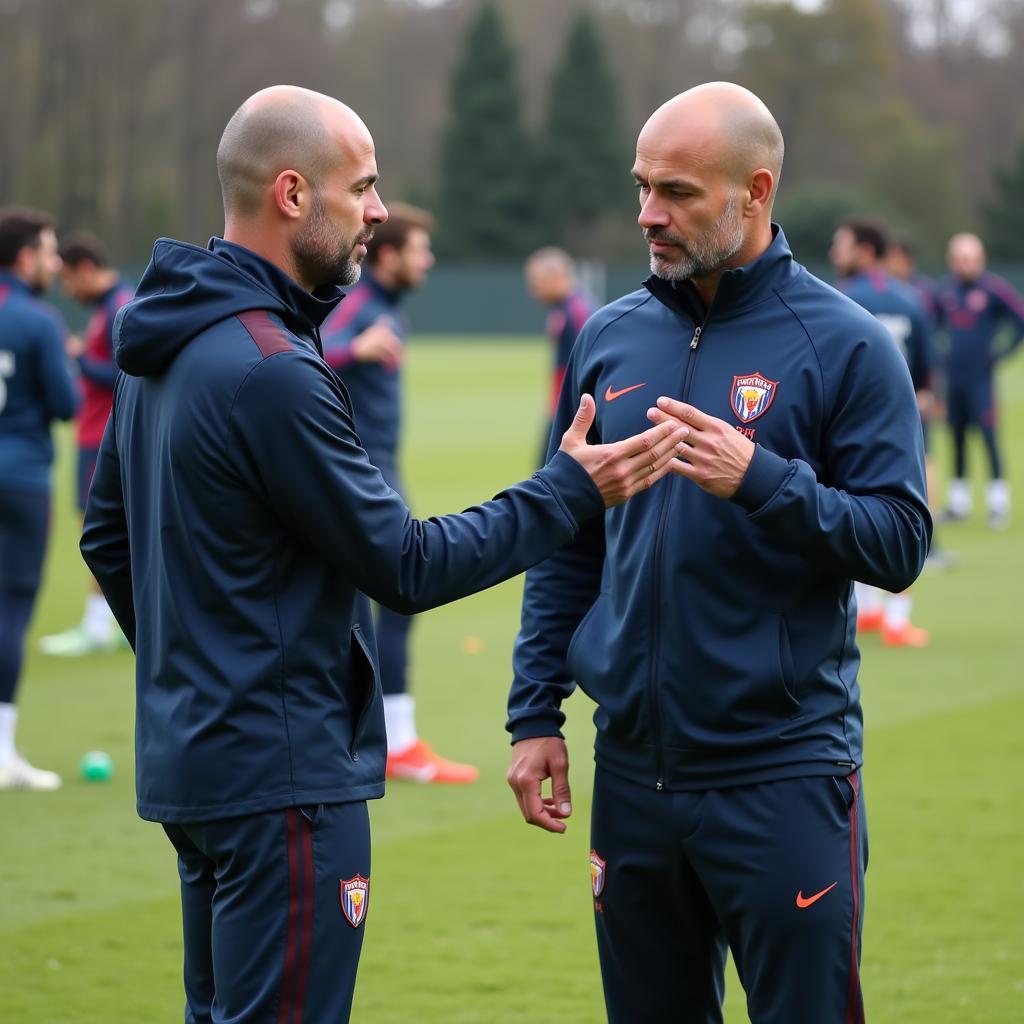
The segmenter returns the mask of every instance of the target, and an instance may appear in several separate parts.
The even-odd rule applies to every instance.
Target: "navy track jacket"
[[[561,453],[531,479],[462,514],[418,522],[369,461],[356,436],[348,395],[321,355],[317,328],[341,296],[336,289],[312,296],[275,266],[242,247],[214,238],[209,249],[161,239],[133,301],[120,311],[115,327],[115,355],[121,370],[86,513],[81,550],[137,654],[137,806],[142,817],[160,821],[198,822],[292,806],[374,798],[383,793],[385,743],[369,603],[364,595],[410,614],[458,598],[522,571],[574,537],[581,521],[603,511],[603,500],[587,474],[571,457]]]
[[[575,346],[553,433],[563,429],[581,392],[590,391],[599,400],[594,432],[606,443],[635,433],[658,395],[676,396],[742,431],[757,444],[748,472],[731,502],[715,497],[676,475],[584,527],[579,539],[528,573],[509,704],[512,739],[560,735],[562,702],[577,684],[596,702],[596,760],[609,770],[656,788],[697,789],[816,774],[847,774],[863,757],[852,579],[899,591],[910,585],[922,568],[930,538],[919,414],[906,363],[881,322],[796,264],[780,229],[772,245],[753,263],[725,273],[710,311],[705,311],[689,281],[677,287],[659,279],[603,308],[588,321]]]
[[[53,446],[50,429],[52,421],[72,419],[78,405],[78,396],[65,351],[65,329],[57,311],[34,296],[27,284],[13,274],[0,271],[0,485],[4,490],[38,494],[49,493]]]

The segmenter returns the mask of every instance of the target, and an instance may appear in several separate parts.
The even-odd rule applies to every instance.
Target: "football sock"
[[[13,757],[15,753],[14,739],[17,716],[17,709],[13,704],[5,703],[0,703],[0,763]]]
[[[908,625],[910,621],[912,602],[912,598],[908,592],[889,596],[886,603],[885,618],[885,626],[890,629],[902,629]]]
[[[90,593],[87,599],[82,624],[85,631],[93,638],[104,641],[111,639],[115,626],[112,613],[104,597],[100,594]]]
[[[416,741],[417,735],[415,724],[415,700],[409,693],[384,695],[383,702],[387,739],[387,749],[389,753],[396,753],[406,749]]]
[[[858,582],[854,583],[858,614],[866,615],[875,613],[882,609],[882,597],[879,588]]]

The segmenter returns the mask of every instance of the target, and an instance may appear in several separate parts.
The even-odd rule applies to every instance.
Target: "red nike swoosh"
[[[609,385],[606,390],[605,395],[605,400],[611,402],[627,393],[646,386],[646,382],[637,384],[619,390],[615,390]]]
[[[838,882],[833,883],[817,893],[809,897],[804,897],[801,889],[796,896],[796,906],[801,909],[807,908],[812,905],[837,886]]]

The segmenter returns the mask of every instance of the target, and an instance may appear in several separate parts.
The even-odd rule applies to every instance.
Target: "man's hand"
[[[755,444],[728,423],[704,413],[695,407],[667,397],[659,397],[656,408],[648,410],[648,419],[662,425],[673,421],[686,425],[690,432],[683,445],[682,458],[671,467],[672,471],[695,482],[699,487],[717,497],[728,498],[733,496],[743,480],[753,456]]]
[[[562,833],[567,829],[563,820],[571,815],[571,794],[568,778],[568,754],[565,742],[557,737],[541,737],[515,742],[507,780],[515,795],[525,821],[551,832]],[[551,796],[542,796],[542,782],[551,778]]]
[[[65,340],[65,352],[69,359],[76,359],[84,353],[85,347],[83,340],[77,334],[67,333]]]
[[[382,317],[364,331],[352,338],[349,349],[355,361],[380,363],[391,369],[395,369],[402,364],[404,353],[403,343],[392,328],[390,318]]]
[[[600,491],[608,508],[620,504],[639,491],[649,487],[668,472],[670,466],[684,449],[684,439],[689,433],[689,428],[667,416],[662,423],[642,433],[612,444],[591,445],[586,441],[587,434],[594,421],[596,408],[593,398],[584,393],[572,424],[563,436],[560,450],[575,458],[589,474]]]

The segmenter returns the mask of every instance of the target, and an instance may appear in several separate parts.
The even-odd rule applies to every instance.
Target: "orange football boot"
[[[390,779],[401,779],[423,783],[456,784],[467,784],[476,781],[479,775],[478,769],[471,765],[455,762],[444,758],[437,754],[428,743],[418,738],[414,743],[397,753],[388,753],[386,764],[386,777]]]
[[[859,612],[857,618],[857,632],[861,633],[866,632],[878,632],[883,629],[884,621],[884,609],[877,609],[879,610],[868,612]]]
[[[885,647],[906,647],[921,648],[927,646],[930,641],[930,633],[926,630],[908,623],[901,627],[894,627],[882,626],[882,642]]]

